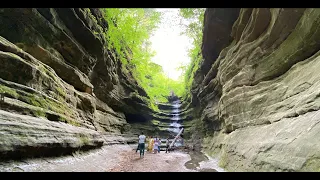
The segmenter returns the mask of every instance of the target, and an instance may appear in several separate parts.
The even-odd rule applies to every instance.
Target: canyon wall
[[[104,35],[108,30],[108,25],[99,9],[95,8],[1,8],[0,13],[0,93],[4,95],[4,99],[0,103],[0,153],[2,158],[12,157],[33,156],[39,154],[70,151],[81,148],[102,146],[105,142],[113,143],[107,134],[119,134],[128,132],[130,128],[129,121],[148,121],[151,116],[151,111],[148,105],[148,97],[146,93],[137,83],[130,70],[123,66],[114,50],[107,50],[107,42]]]
[[[265,8],[245,8],[241,9],[231,8],[206,9],[204,22],[202,52],[203,60],[195,75],[192,87],[192,99],[190,105],[198,115],[190,132],[194,132],[193,139],[204,138],[202,145],[204,150],[211,155],[220,157],[220,165],[231,171],[320,171],[320,141],[318,137],[320,132],[320,75],[318,71],[320,67],[320,10],[315,8],[277,8],[273,9]]]

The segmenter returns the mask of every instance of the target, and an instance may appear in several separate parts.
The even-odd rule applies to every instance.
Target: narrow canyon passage
[[[53,157],[46,157],[28,158],[21,160],[5,160],[0,163],[0,171],[11,172],[11,171],[26,172],[203,172],[223,172],[224,170],[218,166],[218,159],[209,158],[201,153],[183,148],[187,145],[180,138],[173,144],[177,149],[171,152],[165,153],[165,137],[171,137],[170,142],[171,144],[173,137],[177,136],[183,125],[183,120],[180,116],[181,112],[181,103],[179,100],[175,100],[170,103],[160,105],[160,113],[167,114],[168,118],[164,121],[159,120],[160,126],[164,130],[159,134],[158,138],[162,138],[161,153],[154,154],[148,151],[148,141],[146,144],[145,154],[144,158],[140,158],[139,151],[135,153],[137,146],[137,138],[130,134],[127,135],[127,137],[111,135],[104,138],[110,141],[100,148],[86,151],[79,150],[68,155]],[[19,116],[22,118],[29,118],[26,116]]]
[[[0,171],[13,171],[32,172],[36,171],[71,172],[92,171],[105,172],[166,172],[170,171],[187,172],[320,172],[320,9],[314,8],[175,8],[171,9],[143,8],[0,8]],[[146,135],[146,150],[149,138],[161,138],[160,154],[153,154],[148,151],[142,159],[136,151],[139,141]],[[174,147],[172,153],[164,153],[167,137]]]

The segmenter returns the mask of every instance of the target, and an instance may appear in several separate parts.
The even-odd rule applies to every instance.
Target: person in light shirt
[[[159,139],[156,137],[155,136],[153,148],[153,153],[156,154],[158,152],[159,148]]]
[[[144,157],[145,143],[146,137],[142,131],[140,136],[139,134],[139,143],[138,141],[139,144],[138,145],[140,153],[140,158]]]

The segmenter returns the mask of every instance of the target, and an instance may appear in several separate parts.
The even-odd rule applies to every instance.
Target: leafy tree
[[[181,87],[181,83],[170,79],[166,76],[161,66],[152,62],[151,59],[156,53],[151,50],[149,38],[156,28],[160,21],[161,13],[149,8],[104,8],[100,10],[104,11],[104,17],[108,23],[108,29],[105,35],[108,42],[108,49],[114,49],[119,56],[121,61],[124,66],[123,69],[129,68],[140,85],[145,89],[151,100],[151,106],[155,109],[154,102],[165,102],[167,97],[172,89],[177,95],[182,95],[183,90]]]
[[[185,90],[183,93],[184,96],[188,96],[193,80],[194,74],[199,67],[200,64],[202,60],[201,50],[202,36],[203,21],[204,17],[205,8],[181,8],[180,10],[180,14],[184,19],[188,20],[189,23],[185,25],[185,30],[184,34],[185,34],[193,40],[192,48],[190,49],[188,54],[191,59],[191,61],[189,65],[183,65],[179,68],[184,71],[184,76]]]

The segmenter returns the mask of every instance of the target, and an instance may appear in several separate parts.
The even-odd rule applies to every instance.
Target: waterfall
[[[173,106],[171,114],[172,115],[171,119],[170,128],[168,128],[168,132],[169,131],[175,136],[177,135],[183,126],[181,124],[181,120],[179,112],[179,108],[181,107],[181,104],[179,100],[172,102],[172,106]],[[175,146],[179,146],[183,145],[183,142],[181,140],[177,140],[175,144]]]

